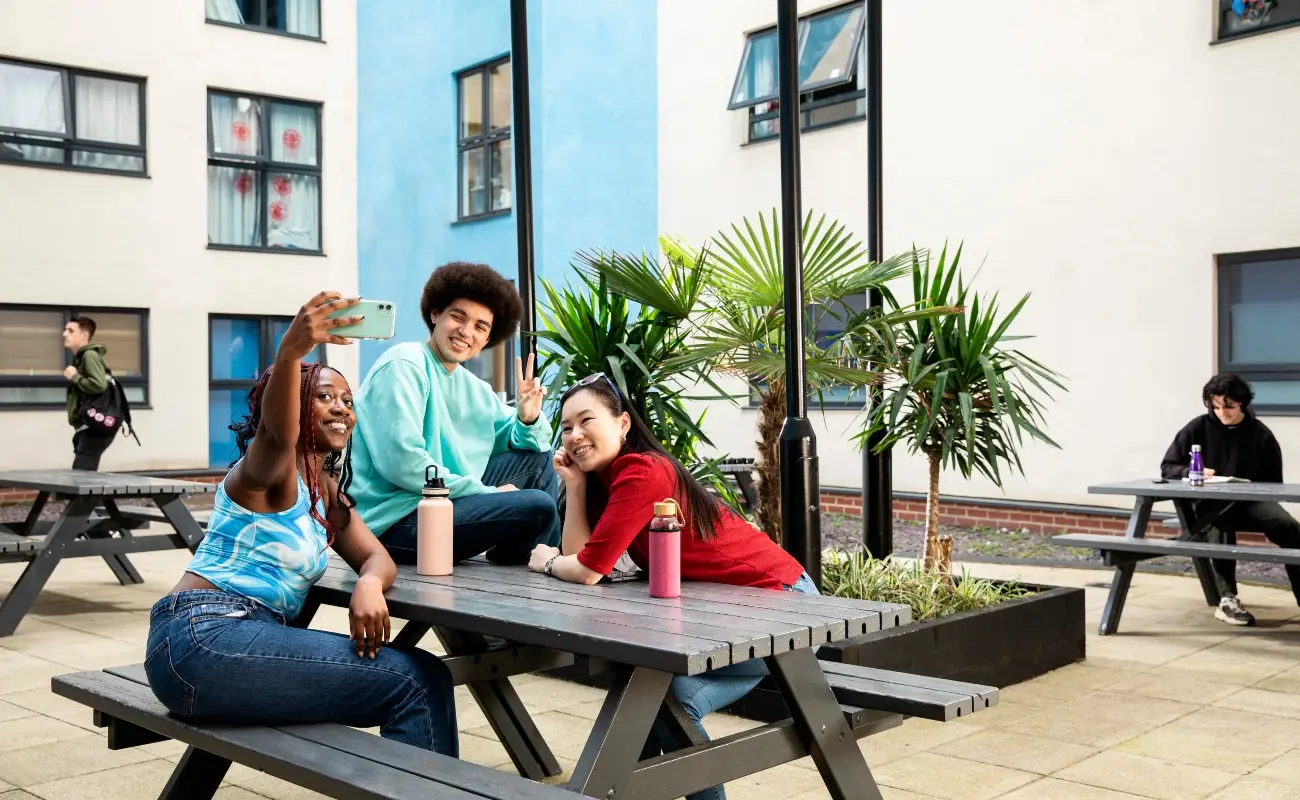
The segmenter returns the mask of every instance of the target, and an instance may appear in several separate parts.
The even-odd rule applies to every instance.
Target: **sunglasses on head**
[[[569,393],[578,389],[590,386],[602,380],[612,389],[616,396],[621,400],[622,396],[616,384],[603,372],[597,372],[578,381],[570,388]]]

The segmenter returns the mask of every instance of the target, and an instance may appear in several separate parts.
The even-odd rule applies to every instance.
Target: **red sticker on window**
[[[283,176],[279,176],[274,179],[272,184],[274,192],[281,196],[286,196],[292,193],[293,187],[291,180]]]
[[[282,139],[284,147],[289,150],[296,150],[300,147],[302,139],[301,135],[296,129],[286,129],[282,135]]]
[[[248,140],[251,132],[250,127],[245,121],[237,121],[232,124],[231,132],[234,138],[239,141],[244,141]]]
[[[276,201],[270,205],[270,215],[273,220],[277,222],[282,222],[287,218],[288,212],[287,204],[281,201]]]
[[[236,173],[233,183],[234,189],[241,194],[246,194],[251,191],[253,187],[253,183],[251,175],[245,172]]]

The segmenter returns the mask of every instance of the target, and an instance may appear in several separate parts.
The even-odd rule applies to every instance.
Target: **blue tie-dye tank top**
[[[324,572],[328,563],[326,531],[309,513],[309,491],[299,476],[297,502],[287,510],[274,513],[255,513],[240,506],[227,495],[223,481],[217,491],[206,533],[187,570],[202,577],[222,590],[253,600],[292,619],[299,613],[309,590]],[[324,516],[323,501],[318,501],[317,510]]]

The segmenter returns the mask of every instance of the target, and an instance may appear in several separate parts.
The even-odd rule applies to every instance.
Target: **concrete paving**
[[[1134,579],[1120,636],[1089,636],[1087,661],[1004,690],[1000,706],[963,721],[944,724],[915,720],[861,743],[874,774],[891,800],[1121,800],[1125,798],[1271,800],[1300,798],[1300,611],[1288,591],[1244,586],[1241,599],[1260,620],[1257,629],[1232,628],[1215,621],[1194,578],[1140,574]],[[132,557],[147,583],[123,588],[97,558],[64,561],[16,635],[0,640],[0,800],[122,800],[157,797],[183,747],[171,743],[110,752],[88,709],[51,694],[48,681],[55,674],[141,662],[151,604],[174,584],[187,562],[187,554],[169,551]],[[600,706],[600,691],[529,675],[515,680],[519,693],[567,771],[572,768]],[[728,784],[730,800],[813,800],[829,797],[809,759]],[[1089,631],[1094,631],[1109,581],[1108,572],[972,564],[976,576],[1086,587]],[[457,692],[463,758],[508,771],[508,758],[466,690]],[[255,771],[235,766],[218,796],[224,800],[320,797]],[[755,723],[716,714],[705,722],[713,735],[725,735]],[[326,608],[315,626],[345,631],[345,612]],[[22,567],[0,565],[0,595],[8,591]]]

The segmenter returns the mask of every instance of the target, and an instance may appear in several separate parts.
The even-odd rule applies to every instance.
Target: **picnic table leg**
[[[472,696],[489,721],[500,742],[509,754],[516,769],[522,776],[535,780],[560,775],[563,770],[507,678],[499,678],[467,684]],[[449,656],[484,652],[489,648],[486,639],[480,635],[439,628],[433,628]],[[401,640],[406,632],[405,627],[396,638]]]
[[[431,628],[429,625],[412,621],[408,621],[393,639],[392,644],[397,647],[416,647],[421,639],[428,633]]]
[[[773,679],[790,711],[797,730],[822,776],[827,789],[835,800],[857,799],[882,800],[883,796],[874,779],[863,755],[812,649],[804,648],[768,657],[766,661]]]
[[[0,605],[0,636],[11,636],[36,599],[44,585],[63,556],[63,551],[87,525],[87,519],[97,505],[96,498],[77,496],[70,501],[46,537],[44,546],[36,556],[30,560],[13,587]]]
[[[209,800],[215,795],[231,764],[228,760],[190,746],[180,760],[159,797],[159,800]]]
[[[145,583],[143,579],[125,554],[118,553],[101,556],[121,585],[132,585]],[[110,519],[120,527],[123,536],[129,536],[129,523],[121,517],[115,502],[110,498],[105,497],[102,501],[103,506]],[[85,535],[89,539],[109,539],[114,538],[111,531],[100,529],[98,530],[88,530]]]
[[[307,629],[321,606],[321,601],[318,596],[313,593],[309,592],[299,613],[293,620],[289,622],[289,626],[294,628]]]
[[[37,524],[41,513],[50,498],[50,492],[45,491],[39,492],[23,524],[21,531],[22,535],[27,536],[33,536]]]
[[[1099,635],[1110,635],[1116,633],[1130,586],[1136,564],[1132,562],[1117,564],[1098,630]],[[1138,497],[1129,518],[1125,534],[1126,538],[1145,538],[1155,498],[1145,497]]]
[[[569,790],[591,797],[605,798],[618,796],[618,791],[629,779],[637,765],[669,688],[672,676],[668,673],[641,667],[619,669],[568,784]]]
[[[182,537],[191,552],[195,551],[203,539],[204,533],[182,500],[180,495],[165,495],[152,498],[157,506],[178,535]]]
[[[1211,606],[1218,606],[1220,598],[1217,584],[1215,580],[1210,560],[1195,557],[1192,561],[1207,604]],[[1207,526],[1208,522],[1202,523],[1196,519],[1192,502],[1185,499],[1174,500],[1175,510],[1183,532],[1178,538],[1191,540],[1196,538],[1198,527],[1203,528]]]

